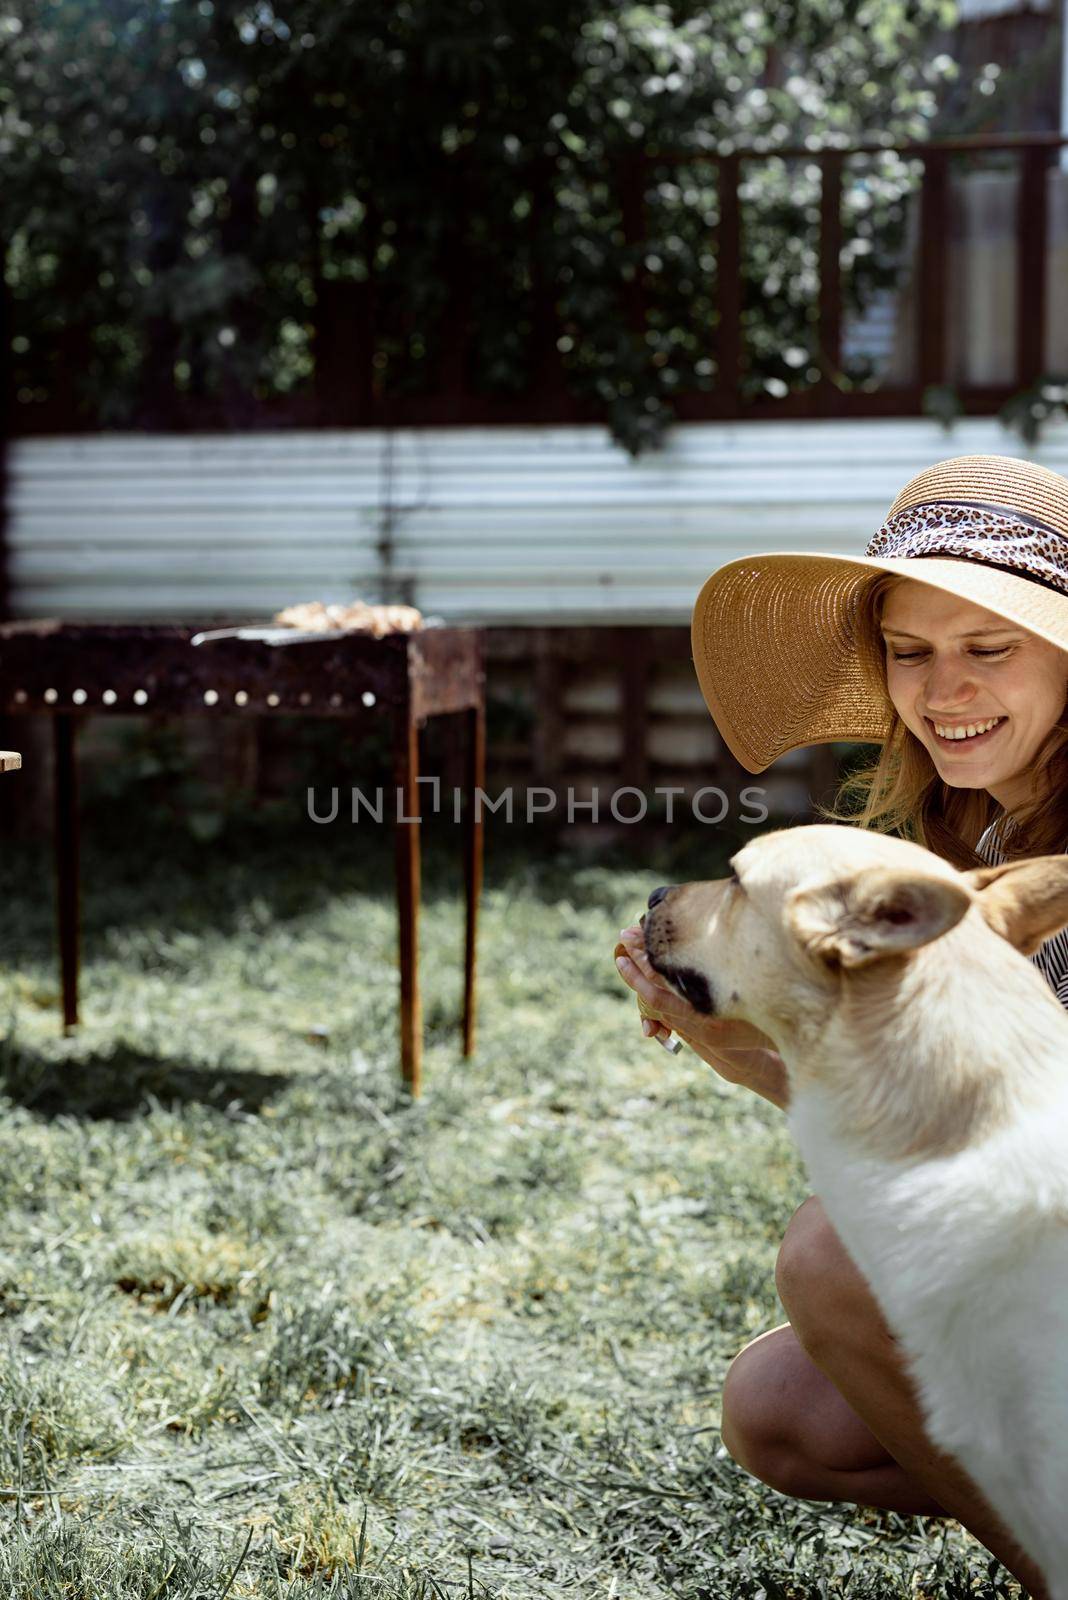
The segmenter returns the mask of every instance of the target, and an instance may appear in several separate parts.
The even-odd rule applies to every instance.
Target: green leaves
[[[13,381],[27,425],[63,401],[59,331],[77,329],[87,348],[80,403],[83,421],[235,424],[288,394],[313,420],[336,421],[337,378],[317,378],[312,359],[294,364],[284,329],[314,324],[310,351],[343,348],[376,407],[410,394],[542,395],[548,413],[562,393],[583,399],[633,454],[656,444],[675,413],[675,396],[716,387],[716,230],[723,197],[706,151],[862,139],[875,127],[888,138],[924,137],[954,63],[933,51],[948,0],[781,0],[639,6],[615,1],[414,0],[374,10],[331,0],[170,0],[9,0],[0,38],[5,173],[0,214],[17,335]],[[778,396],[811,386],[821,375],[817,336],[819,175],[814,163],[747,160],[742,164],[742,310],[748,396]],[[845,164],[842,270],[848,303],[859,308],[892,277],[913,167],[890,155]],[[363,311],[342,313],[322,287],[331,278],[369,286]],[[651,163],[638,179],[620,163],[655,151],[692,150],[693,164]],[[844,378],[864,381],[862,360]],[[800,364],[783,352],[812,351]]]

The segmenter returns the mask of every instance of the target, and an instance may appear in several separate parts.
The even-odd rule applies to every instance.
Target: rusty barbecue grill
[[[482,825],[472,799],[485,782],[485,717],[482,633],[476,628],[436,626],[378,636],[359,631],[312,632],[241,624],[204,631],[178,624],[88,624],[47,619],[0,624],[0,715],[46,714],[52,719],[55,763],[55,842],[64,1027],[78,1021],[78,832],[75,734],[83,717],[110,713],[289,715],[342,718],[366,733],[390,719],[395,777],[405,818],[418,818],[418,730],[433,716],[462,712],[464,724],[466,815],[464,827],[466,919],[462,1051],[474,1051],[477,916],[482,874]],[[401,1072],[413,1095],[420,1092],[422,1026],[418,974],[418,922],[420,898],[420,846],[418,821],[395,824],[395,867],[399,924]]]

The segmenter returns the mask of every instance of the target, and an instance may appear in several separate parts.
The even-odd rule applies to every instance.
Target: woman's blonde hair
[[[985,790],[954,788],[940,778],[927,748],[907,727],[890,703],[890,732],[875,762],[849,774],[840,785],[831,806],[816,805],[817,814],[829,822],[846,822],[909,839],[925,846],[961,870],[985,865],[974,847],[986,826],[1001,816],[994,842],[1008,861],[1043,854],[1061,854],[1068,848],[1068,703],[1038,750],[1032,765],[1032,797],[1027,807],[1010,818],[1003,817],[999,803]],[[887,596],[903,579],[895,574],[882,574],[867,591],[857,617],[858,651],[874,692],[886,695],[886,648],[879,625]],[[1038,775],[1048,775],[1048,783],[1037,784]]]

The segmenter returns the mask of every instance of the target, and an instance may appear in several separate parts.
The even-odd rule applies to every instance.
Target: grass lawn
[[[210,843],[121,801],[98,809],[84,833],[83,1025],[77,1037],[59,1038],[49,850],[4,841],[0,1043],[0,1597],[617,1596],[621,1598],[1004,1596],[1018,1591],[956,1525],[791,1501],[748,1477],[722,1451],[717,1427],[724,1369],[745,1340],[783,1320],[772,1283],[777,1242],[807,1187],[779,1111],[723,1081],[685,1049],[676,1060],[645,1039],[611,960],[617,932],[656,883],[720,870],[724,845],[711,827],[693,850],[599,861],[531,846],[528,831],[490,819],[481,939],[479,1049],[469,1063],[459,1053],[462,927],[458,834],[444,823],[425,860],[422,971],[427,1032],[422,1099],[404,1095],[396,1061],[396,956],[389,831],[315,826],[295,812],[230,822]]]

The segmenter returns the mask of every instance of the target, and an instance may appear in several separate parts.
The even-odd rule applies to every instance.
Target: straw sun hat
[[[702,692],[720,733],[740,765],[759,774],[780,756],[797,747],[834,741],[885,741],[893,708],[882,687],[884,667],[871,656],[869,639],[861,624],[866,593],[883,572],[911,578],[974,603],[1068,651],[1068,479],[1041,466],[1006,456],[968,455],[940,462],[919,473],[901,490],[863,556],[778,552],[748,556],[725,564],[708,578],[697,597],[692,620],[692,654]]]

